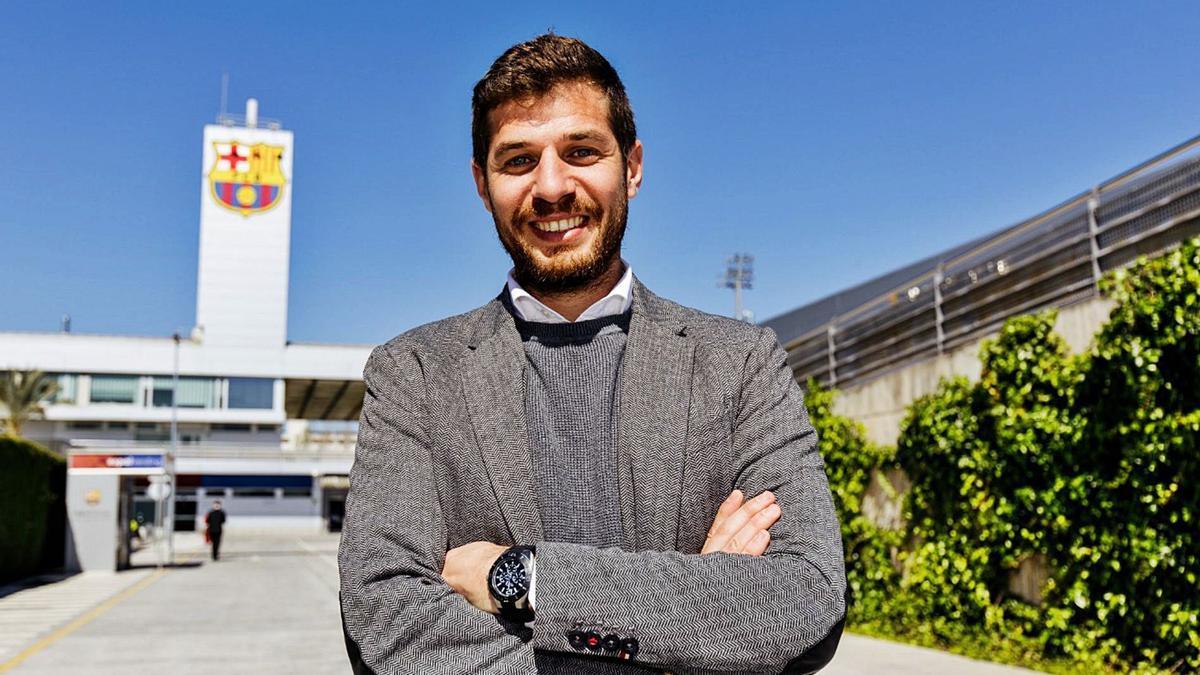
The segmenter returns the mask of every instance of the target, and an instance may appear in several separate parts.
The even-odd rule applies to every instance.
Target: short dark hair
[[[609,124],[623,156],[628,156],[637,138],[633,114],[624,86],[612,65],[597,51],[579,39],[550,34],[546,34],[511,47],[495,60],[485,75],[474,87],[472,101],[472,136],[474,161],[485,170],[487,155],[493,133],[488,119],[490,112],[505,103],[519,98],[544,95],[557,85],[572,82],[585,82],[595,85],[606,95],[609,105]]]

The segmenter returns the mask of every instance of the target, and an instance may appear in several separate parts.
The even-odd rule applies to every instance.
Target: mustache
[[[603,212],[600,206],[588,197],[569,194],[554,202],[537,198],[533,199],[532,206],[522,206],[517,213],[516,222],[525,223],[537,217],[544,217],[556,213],[581,213],[588,216],[593,220],[598,220]]]

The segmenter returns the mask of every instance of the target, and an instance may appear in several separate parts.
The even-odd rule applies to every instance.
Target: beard
[[[523,206],[506,226],[499,215],[493,213],[493,218],[500,241],[512,260],[514,266],[513,277],[525,288],[549,294],[580,291],[596,283],[619,257],[628,214],[628,199],[623,184],[618,198],[608,213],[586,196],[578,197],[572,194],[553,204],[535,198],[532,209]],[[515,234],[516,229],[524,227],[535,217],[557,212],[582,213],[587,216],[587,226],[600,229],[586,249],[576,250],[565,247],[548,258]]]

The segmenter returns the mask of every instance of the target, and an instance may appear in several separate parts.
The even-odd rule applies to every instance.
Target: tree
[[[0,402],[7,410],[7,415],[4,421],[6,432],[19,437],[24,422],[36,416],[44,414],[43,403],[58,392],[59,386],[56,380],[39,370],[7,370],[0,373]]]

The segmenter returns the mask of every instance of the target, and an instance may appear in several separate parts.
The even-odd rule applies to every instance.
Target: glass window
[[[233,488],[233,497],[240,497],[274,498],[276,494],[275,490],[271,488],[260,488],[248,487],[246,488]]]
[[[274,380],[263,378],[229,378],[229,397],[228,408],[235,409],[273,409]]]
[[[139,377],[130,375],[91,375],[90,401],[94,403],[120,403],[133,404],[137,399],[139,384]]]
[[[308,498],[312,496],[311,492],[311,488],[290,487],[282,488],[282,496],[285,498]]]
[[[194,377],[179,377],[178,402],[179,407],[196,408],[216,408],[216,384],[214,378]],[[155,376],[153,380],[153,393],[152,402],[155,407],[168,407],[172,405],[172,399],[173,379],[169,377],[161,377]]]
[[[58,389],[54,396],[50,398],[50,403],[63,404],[72,404],[76,402],[77,394],[77,390],[78,376],[74,374],[51,374],[50,376],[58,383]]]

